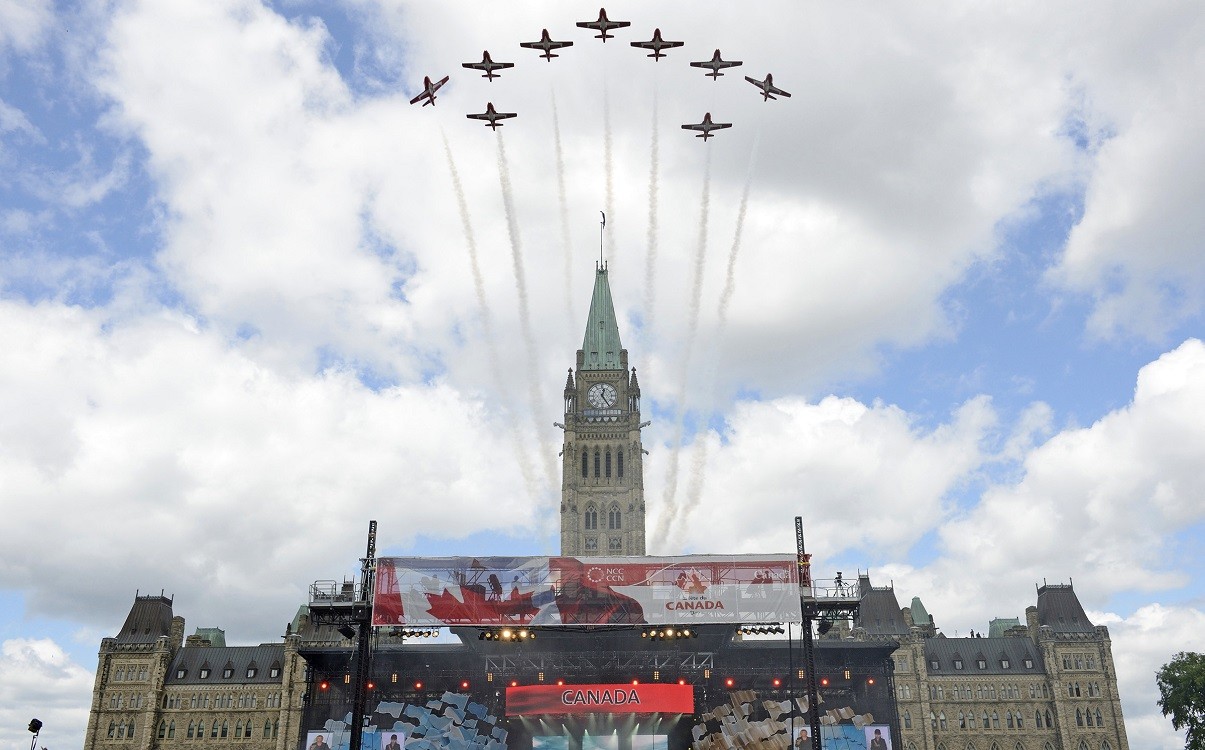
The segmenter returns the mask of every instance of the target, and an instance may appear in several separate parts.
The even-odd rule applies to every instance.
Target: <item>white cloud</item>
[[[0,642],[0,748],[7,750],[22,750],[29,747],[31,735],[24,731],[31,719],[37,718],[43,722],[39,743],[51,747],[77,743],[82,739],[87,722],[94,674],[91,670],[73,662],[64,650],[50,638],[17,638]]]
[[[53,9],[51,0],[0,0],[0,53],[8,45],[19,51],[27,51],[37,46],[41,41],[52,20]]]
[[[869,406],[847,398],[829,397],[814,405],[797,398],[739,403],[729,419],[722,445],[713,433],[706,436],[711,445],[706,487],[694,510],[680,491],[678,502],[684,509],[681,525],[669,538],[695,551],[788,551],[794,548],[793,515],[805,515],[810,551],[822,558],[850,550],[863,550],[879,561],[902,555],[949,512],[947,495],[985,460],[981,443],[996,419],[987,399],[975,399],[960,407],[949,423],[928,431],[915,427],[911,416],[897,407],[881,404]],[[725,518],[722,530],[715,525],[716,518]],[[658,502],[653,513],[665,513]]]
[[[1051,279],[1092,296],[1095,307],[1089,326],[1096,335],[1132,334],[1160,338],[1180,323],[1200,314],[1205,300],[1205,220],[1198,209],[1205,191],[1205,146],[1197,135],[1205,126],[1205,42],[1197,32],[1205,18],[1205,9],[1196,2],[1137,7],[1123,3],[1083,16],[1082,34],[1075,39],[1069,56],[1077,64],[1071,74],[1085,89],[1084,121],[1097,150],[1087,187],[1083,218],[1073,230],[1060,263],[1052,270]]]
[[[0,429],[0,475],[5,476],[6,521],[16,533],[34,535],[49,531],[70,542],[49,559],[35,547],[12,548],[0,563],[0,586],[23,588],[32,577],[43,582],[27,595],[31,611],[110,624],[119,622],[129,593],[136,587],[174,591],[204,624],[219,622],[246,639],[273,638],[291,616],[309,581],[343,575],[356,557],[368,518],[379,519],[391,545],[406,545],[418,534],[457,537],[488,529],[516,532],[533,528],[546,498],[534,502],[515,466],[515,442],[502,415],[438,382],[371,392],[346,371],[331,370],[311,376],[277,372],[254,361],[193,321],[164,312],[121,319],[48,302],[35,307],[0,303],[0,338],[6,351],[21,353],[0,365],[0,400],[6,417]]]
[[[1154,674],[1179,651],[1205,651],[1205,611],[1192,606],[1151,604],[1141,607],[1129,616],[1124,618],[1112,613],[1088,613],[1094,624],[1109,626],[1120,693],[1122,697],[1130,746],[1161,750],[1178,750],[1185,746],[1184,733],[1173,730],[1170,717],[1164,716],[1157,706],[1158,693]]]

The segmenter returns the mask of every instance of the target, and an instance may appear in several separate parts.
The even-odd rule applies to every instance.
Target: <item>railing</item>
[[[801,593],[806,598],[825,600],[857,601],[860,597],[857,584],[853,582],[848,582],[838,578],[832,579],[816,579],[812,581],[810,586],[806,585],[801,587]]]
[[[331,580],[321,580],[313,582],[309,589],[310,604],[327,605],[345,603],[349,604],[357,601],[358,582],[354,580],[335,581]]]

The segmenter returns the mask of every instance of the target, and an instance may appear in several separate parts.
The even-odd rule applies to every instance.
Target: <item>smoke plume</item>
[[[441,129],[444,149],[455,193],[469,257],[471,271],[486,348],[488,365],[493,372],[501,371],[500,360],[493,331],[492,314],[487,303],[483,280],[478,259],[478,252],[470,216],[469,208],[446,135]],[[530,457],[525,442],[520,439],[518,419],[512,409],[504,407],[508,430],[524,482],[531,497],[538,507],[540,500],[540,488],[533,474]],[[501,379],[496,382],[504,404],[511,404],[506,379]]]
[[[520,236],[514,208],[513,192],[510,180],[508,163],[501,132],[497,136],[499,176],[511,249],[513,271],[518,295],[520,328],[528,360],[528,378],[531,413],[541,450],[543,464],[549,488],[556,487],[556,469],[551,446],[543,435],[547,421],[543,417],[544,412],[537,379],[538,361],[531,324]]]

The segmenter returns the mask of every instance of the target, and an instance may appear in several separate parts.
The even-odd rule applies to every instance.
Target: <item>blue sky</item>
[[[1024,612],[1036,582],[1072,580],[1095,622],[1110,626],[1131,744],[1148,749],[1183,745],[1154,707],[1153,671],[1178,650],[1205,648],[1202,574],[1205,347],[1201,342],[1205,288],[1203,11],[1196,3],[895,8],[769,2],[739,13],[722,3],[627,4],[607,11],[633,21],[632,33],[604,46],[578,32],[566,7],[358,0],[341,4],[236,0],[107,3],[0,0],[0,488],[13,544],[0,555],[0,727],[42,716],[48,746],[81,741],[99,640],[117,629],[136,590],[172,593],[189,627],[222,626],[237,644],[275,640],[314,580],[353,572],[369,517],[381,521],[381,551],[411,554],[556,553],[558,394],[581,338],[598,244],[598,210],[607,210],[606,250],[623,337],[645,393],[650,552],[789,552],[794,515],[803,515],[819,566],[893,582],[902,602],[918,594],[950,635]],[[655,64],[625,44],[656,28],[688,45]],[[544,28],[576,44],[551,64],[516,46]],[[718,48],[746,64],[715,82],[685,64]],[[459,66],[485,49],[518,65],[490,84]],[[490,102],[519,114],[496,135],[463,117]],[[734,126],[705,144],[678,127],[707,113]],[[434,108],[409,105],[424,75],[452,77]],[[769,73],[793,97],[765,103],[741,78]],[[0,749],[26,741],[0,728]]]

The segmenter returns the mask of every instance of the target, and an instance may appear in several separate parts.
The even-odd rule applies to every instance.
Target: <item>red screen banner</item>
[[[550,714],[635,713],[677,713],[690,714],[694,712],[694,694],[692,685],[668,684],[595,684],[591,685],[541,685],[510,687],[506,689],[506,716]]]
[[[798,568],[794,555],[705,555],[678,557],[579,558],[569,557],[480,557],[414,558],[386,557],[377,559],[372,625],[378,626],[545,626],[611,624],[641,625],[764,622],[801,622]]]

